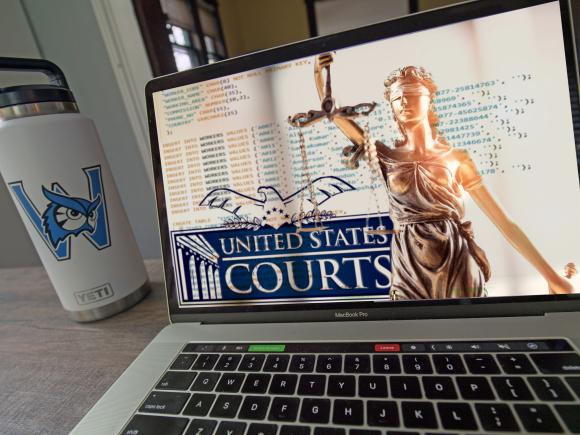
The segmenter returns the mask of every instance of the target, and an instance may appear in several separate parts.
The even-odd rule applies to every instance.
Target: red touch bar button
[[[398,344],[375,344],[374,348],[375,352],[400,352],[400,345]]]

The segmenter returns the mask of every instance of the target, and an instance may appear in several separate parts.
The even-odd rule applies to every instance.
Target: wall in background
[[[348,0],[326,0],[315,2],[315,10],[318,35],[326,35],[386,20],[399,17],[409,13],[409,0],[393,0],[386,2],[382,0],[359,0],[355,2]]]
[[[125,208],[142,253],[145,258],[161,258],[153,188],[141,150],[149,145],[141,143],[132,127],[118,83],[115,70],[118,66],[111,62],[90,1],[50,0],[3,0],[0,24],[8,23],[11,27],[0,26],[0,55],[43,57],[56,63],[63,69],[79,105],[80,111],[95,122]],[[18,220],[15,207],[3,186],[0,195],[0,207],[3,223],[0,227],[0,267],[10,267],[40,264],[22,224]],[[36,42],[36,53],[22,44],[10,51],[4,44],[19,40],[14,36],[20,33],[27,35],[28,41]],[[14,222],[4,225],[6,214]]]
[[[228,55],[231,57],[309,38],[308,20],[304,0],[219,0],[219,13],[222,24]]]
[[[40,261],[21,221],[0,173],[0,235],[0,267],[12,267],[38,265]],[[3,0],[0,15],[0,56],[13,57],[22,57],[39,58],[40,54],[20,1],[16,0]],[[45,81],[41,74],[21,74],[0,72],[0,88],[16,84],[29,84],[40,81]],[[0,143],[0,147],[5,145]]]
[[[430,9],[437,8],[450,5],[456,3],[460,3],[463,1],[461,0],[418,0],[418,10],[420,11],[424,11]]]

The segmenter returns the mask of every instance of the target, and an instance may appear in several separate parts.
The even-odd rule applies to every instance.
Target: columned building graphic
[[[218,254],[207,241],[203,236],[194,234],[181,234],[174,237],[177,253],[179,273],[179,288],[183,302],[192,301],[222,299],[222,290],[219,275]]]

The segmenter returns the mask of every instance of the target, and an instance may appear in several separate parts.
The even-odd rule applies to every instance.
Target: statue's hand
[[[315,71],[319,72],[326,67],[331,65],[333,61],[333,57],[332,53],[325,53],[316,57],[315,66]]]
[[[557,277],[550,281],[548,283],[550,294],[569,294],[574,292],[574,288],[571,282],[567,279],[558,275]]]

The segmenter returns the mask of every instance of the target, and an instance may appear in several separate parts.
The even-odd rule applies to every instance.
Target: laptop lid
[[[540,314],[549,311],[579,310],[576,265],[580,264],[578,130],[578,89],[570,7],[567,1],[489,1],[462,4],[243,56],[152,80],[146,90],[152,151],[168,301],[172,321],[241,322],[390,319]]]

